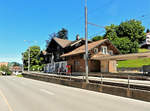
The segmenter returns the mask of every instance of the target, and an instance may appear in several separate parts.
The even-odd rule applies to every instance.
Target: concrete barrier
[[[131,98],[141,100],[150,102],[150,91],[136,90],[132,89],[128,90],[128,88],[118,87],[116,86],[104,85],[93,83],[88,83],[88,84],[82,81],[72,80],[68,80],[61,78],[53,77],[49,76],[45,76],[30,74],[23,74],[23,77],[28,78],[34,79],[37,80],[49,82],[57,84],[59,84],[72,87],[80,88],[88,90],[100,92],[114,95],[119,96]]]

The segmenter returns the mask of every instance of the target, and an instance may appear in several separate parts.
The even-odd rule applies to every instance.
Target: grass
[[[145,58],[141,59],[130,60],[122,61],[118,61],[118,68],[125,67],[133,68],[134,67],[142,67],[144,65],[150,65],[150,58]],[[139,53],[146,52],[150,52],[150,50],[146,49],[139,49]]]
[[[24,75],[21,74],[17,75],[17,77],[24,77],[22,76]]]
[[[141,53],[146,52],[150,52],[150,49],[139,49],[138,52]]]

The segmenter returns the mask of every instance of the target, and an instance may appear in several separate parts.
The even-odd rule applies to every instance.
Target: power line
[[[89,24],[100,28],[104,28],[106,27],[102,26],[89,22],[87,23]]]
[[[91,15],[96,12],[99,8],[102,8],[102,6],[104,7],[107,6],[107,5],[112,3],[114,1],[112,0],[111,0],[106,3],[105,4],[96,8],[91,11],[88,11],[88,18],[90,14]],[[65,25],[67,26],[71,26],[77,22],[82,21],[80,20],[84,20],[84,16],[80,16],[78,19],[74,20],[72,21],[74,22],[70,22],[72,23]]]
[[[99,32],[91,35],[89,37],[90,39],[95,36],[97,36],[105,32],[105,30],[103,30]]]

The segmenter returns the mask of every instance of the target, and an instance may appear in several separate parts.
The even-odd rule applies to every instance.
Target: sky
[[[40,46],[43,51],[46,47],[46,41],[49,37],[47,35],[52,33],[57,32],[63,28],[65,28],[68,30],[69,34],[68,33],[69,40],[75,40],[75,36],[78,34],[82,37],[84,37],[84,23],[85,25],[84,18],[84,0],[0,0],[0,62],[11,62],[13,61],[21,63],[22,62],[21,57],[22,59],[21,53],[25,51],[29,46],[36,45]],[[128,20],[133,19],[141,20],[143,25],[147,28],[150,28],[150,0],[88,0],[88,21],[101,26],[106,26],[111,24],[115,24],[117,25],[124,21]],[[92,36],[100,35],[104,34],[104,29],[89,25],[88,26],[88,36],[90,40]],[[25,42],[24,40],[29,41],[31,42]]]

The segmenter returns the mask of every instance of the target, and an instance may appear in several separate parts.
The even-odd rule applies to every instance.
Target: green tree
[[[140,21],[132,20],[128,20],[130,21],[123,22],[119,25],[115,25],[113,24],[109,26],[107,26],[105,27],[106,31],[106,35],[105,33],[104,38],[108,38],[120,51],[120,52],[124,54],[129,53],[134,53],[138,52],[139,44],[143,42],[144,41],[146,37],[145,35],[146,35],[144,31],[145,30],[144,25],[143,27]]]
[[[146,33],[149,33],[150,31],[150,29],[148,29],[147,28]]]
[[[119,49],[122,54],[125,54],[133,52],[138,52],[138,50],[139,46],[137,42],[131,42],[129,38],[125,37],[121,37],[123,38],[117,38],[112,41],[113,44]]]
[[[104,36],[104,38],[106,38],[110,40],[111,41],[116,40],[114,39],[118,38],[116,30],[118,29],[118,26],[117,26],[113,24],[109,25],[111,26],[106,26],[105,28],[106,32]]]
[[[12,73],[9,68],[10,67],[4,65],[0,67],[0,71],[5,72],[6,75],[11,75]]]
[[[41,67],[42,65],[43,67],[44,59],[41,55],[41,51],[39,46],[31,46],[30,49],[30,70],[33,70],[35,66]],[[24,67],[26,71],[28,68],[28,61],[29,53],[29,49],[28,49],[23,53],[24,59],[23,57],[24,61]],[[36,70],[39,68],[34,69]]]
[[[63,28],[57,33],[57,37],[61,39],[68,39],[68,30],[64,28]]]
[[[132,19],[134,20],[131,20],[124,22],[121,23],[116,31],[119,38],[120,37],[128,37],[132,42],[136,42],[135,41],[139,43],[140,44],[141,42],[142,44],[145,39],[146,39],[146,35],[144,31],[145,31],[145,27],[141,25],[143,24],[139,21]]]
[[[104,39],[103,38],[103,36],[96,36],[92,38],[92,41],[96,41]]]

